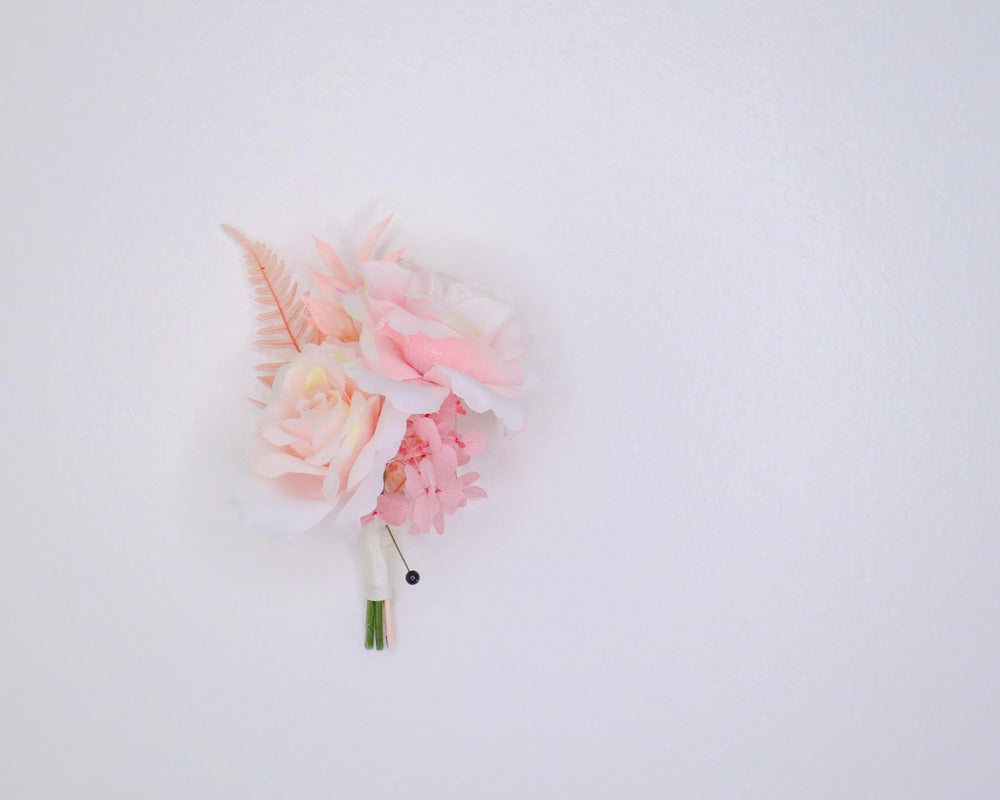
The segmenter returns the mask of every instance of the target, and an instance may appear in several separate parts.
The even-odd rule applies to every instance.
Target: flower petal
[[[302,460],[284,452],[272,451],[261,456],[253,464],[255,473],[262,477],[276,478],[289,473],[298,473],[314,475],[322,475],[326,473],[326,469],[320,466],[309,464]]]
[[[383,485],[383,475],[386,465],[397,453],[406,430],[407,415],[383,401],[377,426],[371,437],[356,459],[348,479],[348,487],[354,486],[364,475],[377,474],[380,493]],[[373,508],[375,500],[371,501]]]
[[[413,526],[422,532],[430,529],[432,523],[434,512],[434,502],[429,494],[421,493],[414,498],[412,510],[411,519]]]
[[[442,446],[441,436],[436,423],[427,416],[419,416],[411,419],[411,424],[413,429],[420,438],[430,446],[431,453],[437,450]]]
[[[455,450],[450,447],[441,447],[433,452],[431,457],[436,475],[454,475],[458,467],[458,457]]]
[[[314,326],[325,336],[343,341],[347,341],[357,337],[354,321],[341,305],[305,295],[301,296],[308,310],[310,319]]]
[[[330,271],[333,278],[349,286],[353,286],[354,282],[345,267],[339,256],[331,246],[314,237],[315,244],[319,257]]]
[[[463,433],[460,437],[460,443],[463,450],[467,455],[475,455],[485,450],[487,443],[487,438],[485,433],[477,429],[473,429]]]
[[[438,409],[448,393],[447,388],[431,384],[421,384],[398,381],[383,377],[359,364],[350,364],[345,367],[348,376],[352,378],[362,390],[371,394],[382,394],[398,409],[407,414],[421,414],[432,413]]]
[[[469,486],[465,488],[464,494],[466,499],[472,500],[487,499],[487,493],[480,486]]]
[[[379,496],[376,507],[376,512],[385,522],[395,525],[403,525],[410,512],[410,501],[401,493],[395,492],[393,493],[384,493]]]
[[[370,232],[364,243],[360,252],[358,262],[362,263],[368,260],[379,238],[394,216],[394,212],[392,212],[386,218],[376,225],[374,229]]]
[[[470,409],[477,412],[493,411],[510,429],[519,430],[523,428],[525,414],[523,404],[515,400],[502,396],[494,390],[462,372],[445,366],[439,366],[435,369],[449,379],[452,391],[466,402]]]

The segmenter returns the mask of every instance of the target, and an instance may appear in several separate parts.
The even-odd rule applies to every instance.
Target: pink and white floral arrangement
[[[393,215],[375,226],[362,246],[356,266],[347,266],[330,246],[316,239],[316,248],[325,271],[312,273],[312,288],[302,293],[271,250],[229,226],[222,227],[243,248],[249,278],[261,306],[259,338],[254,344],[274,354],[256,369],[269,394],[264,401],[250,399],[259,409],[258,430],[247,452],[254,479],[241,498],[249,524],[284,536],[297,534],[328,518],[338,532],[360,541],[367,572],[366,648],[392,647],[391,602],[393,591],[389,562],[394,548],[402,556],[390,526],[406,526],[410,534],[445,530],[445,516],[486,495],[476,472],[463,469],[487,446],[488,437],[470,421],[496,417],[511,431],[524,427],[524,409],[520,399],[528,385],[522,363],[526,337],[513,309],[487,289],[412,265],[401,250],[376,256],[377,243]],[[406,581],[414,585],[420,575],[407,567]]]

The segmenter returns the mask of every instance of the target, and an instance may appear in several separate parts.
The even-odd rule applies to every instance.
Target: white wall
[[[22,798],[508,798],[512,797],[993,798],[1000,796],[1000,544],[998,540],[1000,259],[1000,12],[983,4],[559,2],[369,3],[25,3],[5,10],[2,31],[4,292],[0,566],[3,796]],[[404,543],[425,580],[400,592],[398,649],[379,656],[361,648],[362,609],[350,548],[319,530],[283,544],[244,531],[226,497],[252,425],[252,304],[236,251],[217,226],[230,221],[309,268],[313,232],[350,251],[366,227],[394,208],[393,238],[425,264],[501,284],[527,312],[545,371],[530,428],[482,469],[491,500],[449,521],[448,534]]]

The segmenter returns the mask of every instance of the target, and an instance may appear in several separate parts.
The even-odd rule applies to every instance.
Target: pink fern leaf
[[[253,242],[239,231],[228,225],[222,225],[223,229],[243,248],[249,282],[254,286],[256,299],[265,309],[256,317],[262,324],[258,331],[258,338],[253,344],[264,349],[287,352],[277,357],[283,359],[260,364],[257,368],[261,382],[270,387],[273,382],[275,373],[292,358],[293,352],[300,352],[305,344],[316,340],[316,334],[305,313],[305,304],[298,294],[298,286],[285,271],[285,265],[263,242]]]

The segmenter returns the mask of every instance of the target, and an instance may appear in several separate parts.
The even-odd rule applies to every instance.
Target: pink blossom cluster
[[[300,297],[297,309],[305,308],[311,339],[277,372],[249,455],[253,471],[274,488],[260,517],[266,526],[291,535],[331,515],[337,528],[351,537],[376,517],[396,526],[408,522],[411,533],[444,529],[445,518],[474,499],[486,498],[475,471],[458,471],[487,446],[481,430],[459,430],[458,421],[470,412],[493,415],[514,430],[524,426],[520,397],[529,386],[521,362],[526,340],[513,309],[486,289],[408,264],[400,250],[380,259],[371,254],[387,219],[367,238],[356,268],[348,269],[331,247],[317,240],[317,251],[328,272],[314,275],[314,290]]]
[[[479,476],[477,472],[458,473],[459,467],[469,463],[472,456],[486,448],[486,437],[480,430],[471,430],[461,434],[456,429],[457,417],[467,413],[462,401],[454,395],[448,395],[440,411],[433,414],[410,416],[398,454],[386,465],[384,490],[378,499],[375,514],[391,524],[401,525],[409,518],[411,534],[427,531],[433,526],[439,534],[444,532],[444,515],[454,513],[472,499],[485,499],[487,495],[481,487],[474,485]]]

